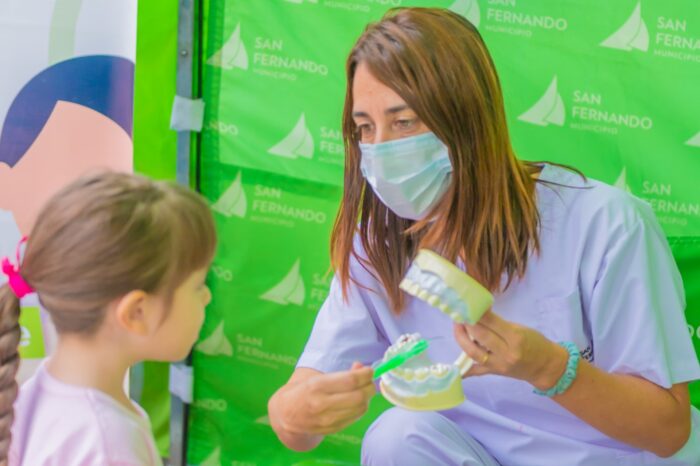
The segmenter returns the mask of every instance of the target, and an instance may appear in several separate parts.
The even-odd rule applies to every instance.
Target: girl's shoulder
[[[43,457],[66,458],[57,464],[110,464],[115,461],[121,464],[157,464],[157,457],[148,419],[141,410],[139,414],[131,412],[107,395],[94,389],[66,384],[55,379],[42,367],[21,388],[15,408],[15,421],[13,427],[13,452],[23,458],[24,464],[43,464]],[[76,461],[76,452],[80,452],[80,461]]]

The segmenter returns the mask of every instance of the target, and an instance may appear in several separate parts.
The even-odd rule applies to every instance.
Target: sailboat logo
[[[288,273],[279,283],[260,296],[261,299],[284,305],[290,304],[303,305],[305,298],[305,288],[303,280],[300,274],[300,261],[298,258]]]
[[[700,132],[698,132],[698,133],[687,141],[686,144],[690,146],[700,147]]]
[[[234,181],[224,192],[212,206],[212,210],[213,210],[227,217],[235,216],[243,218],[245,217],[247,209],[247,202],[241,179],[241,172],[239,171]]]
[[[477,0],[455,0],[454,2],[448,9],[454,12],[459,14],[464,17],[476,27],[479,27],[480,21],[480,9]]]
[[[614,184],[614,186],[627,192],[631,193],[631,189],[627,183],[626,168],[624,166],[620,174]]]
[[[218,446],[212,453],[212,454],[200,463],[200,466],[221,466],[221,450]]]
[[[278,143],[269,149],[268,153],[279,156],[295,159],[299,157],[312,158],[314,150],[314,142],[310,132],[306,125],[305,116],[303,112],[291,132]]]
[[[649,35],[647,27],[641,16],[641,2],[638,2],[632,14],[622,26],[600,44],[600,46],[628,51],[635,49],[647,51],[649,46]]]
[[[560,126],[564,125],[565,119],[565,109],[562,99],[557,90],[557,77],[555,76],[542,97],[528,110],[518,117],[519,120],[529,123],[541,126],[547,126],[551,123]]]
[[[238,68],[248,70],[248,55],[244,44],[240,36],[240,23],[238,23],[234,31],[221,49],[209,58],[207,64],[225,69],[229,69]]]
[[[217,356],[221,355],[226,356],[233,356],[233,347],[225,335],[223,320],[219,324],[210,336],[198,343],[195,347],[196,350],[204,354],[211,356]]]

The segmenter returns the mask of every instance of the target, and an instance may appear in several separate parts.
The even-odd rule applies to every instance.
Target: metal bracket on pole
[[[198,60],[196,55],[199,51],[199,33],[200,27],[195,23],[201,19],[200,9],[202,0],[179,0],[178,39],[178,50],[176,82],[176,95],[181,98],[194,100],[200,98],[198,73]],[[198,135],[188,130],[178,131],[177,140],[177,157],[176,176],[179,183],[190,186],[197,180],[191,174],[192,161],[192,155],[196,153],[198,142]]]
[[[186,99],[195,100],[201,98],[201,85],[199,63],[201,25],[197,24],[202,18],[202,0],[179,0],[178,15],[178,46],[176,95]],[[170,432],[169,466],[187,466],[187,447],[189,416],[189,404],[193,401],[187,396],[182,397],[182,393],[171,395]],[[198,182],[196,169],[196,159],[199,147],[199,135],[189,130],[180,130],[177,135],[177,150],[176,177],[178,182],[186,186],[196,188]],[[184,360],[171,365],[171,378],[175,375],[191,373],[191,355]]]

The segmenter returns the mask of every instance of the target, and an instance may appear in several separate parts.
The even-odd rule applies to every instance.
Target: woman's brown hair
[[[462,259],[470,274],[491,290],[497,291],[525,272],[529,253],[539,250],[539,217],[534,193],[536,165],[517,160],[510,143],[501,88],[494,64],[478,30],[465,19],[449,10],[426,8],[391,9],[379,22],[369,25],[353,47],[346,64],[347,89],[343,114],[343,134],[346,150],[344,184],[344,193],[331,238],[331,261],[346,294],[350,280],[350,262],[354,256],[382,283],[394,312],[401,312],[404,299],[398,284],[419,247],[429,247],[452,261]],[[360,62],[378,80],[398,94],[436,136],[447,145],[453,169],[450,188],[424,220],[414,222],[397,216],[378,199],[361,175],[359,142],[353,117],[353,77]],[[357,234],[366,257],[359,253],[353,239]],[[505,273],[506,283],[500,282]]]
[[[102,322],[109,303],[133,290],[162,295],[169,301],[177,287],[194,271],[207,266],[213,258],[216,245],[215,226],[206,202],[197,194],[173,183],[152,181],[137,175],[105,173],[81,178],[54,195],[42,209],[28,239],[20,270],[21,276],[37,293],[43,307],[49,312],[59,334],[65,333],[89,335],[95,332]],[[17,394],[15,377],[19,361],[18,350],[20,331],[18,320],[20,313],[19,300],[6,283],[0,290],[0,463],[7,456],[12,419],[12,406]]]

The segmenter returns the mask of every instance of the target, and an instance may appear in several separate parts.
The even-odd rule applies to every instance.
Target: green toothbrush
[[[428,340],[422,339],[416,342],[407,350],[399,353],[390,359],[382,363],[375,368],[374,375],[375,380],[385,373],[400,366],[410,359],[424,352],[428,347]]]

